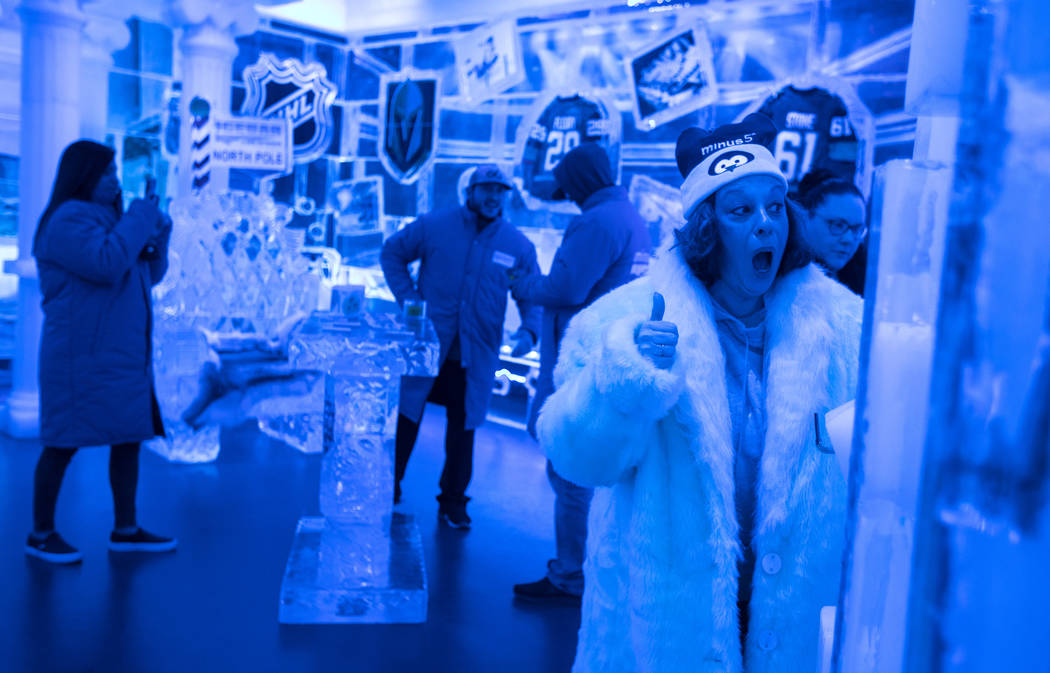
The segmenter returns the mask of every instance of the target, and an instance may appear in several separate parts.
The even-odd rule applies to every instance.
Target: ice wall
[[[851,478],[850,546],[838,622],[834,670],[845,672],[965,673],[991,671],[1050,671],[1047,560],[1050,556],[1050,283],[1050,232],[1045,216],[1050,188],[1050,54],[1045,42],[1050,6],[1042,0],[919,0],[909,69],[908,106],[920,119],[916,155],[947,159],[944,171],[923,163],[886,166],[880,178],[873,264],[869,274],[865,343]],[[941,249],[936,226],[930,239],[924,240],[924,216],[939,200],[943,193],[947,208]],[[893,242],[891,232],[904,224],[912,234]]]
[[[1050,592],[1045,566],[1050,550],[1050,513],[1047,508],[1050,392],[1050,229],[1046,226],[1047,199],[1050,194],[1050,54],[1044,30],[1050,21],[1050,5],[1041,0],[1017,0],[1010,2],[973,2],[969,8],[962,90],[959,97],[960,127],[936,345],[929,431],[926,441],[908,620],[908,644],[904,666],[905,672],[1050,671],[1048,603]]]
[[[877,173],[866,298],[864,353],[851,469],[850,546],[844,580],[845,589],[839,631],[841,671],[853,673],[899,673],[904,649],[907,605],[924,439],[926,435],[937,304],[940,286],[951,173],[941,164],[897,159],[879,168]]]

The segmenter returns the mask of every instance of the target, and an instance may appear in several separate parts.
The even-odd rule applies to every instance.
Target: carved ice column
[[[75,0],[23,0],[16,10],[21,19],[22,51],[19,211],[18,259],[7,265],[7,270],[19,276],[18,303],[12,388],[3,422],[6,432],[14,437],[29,438],[39,436],[38,354],[42,319],[39,286],[31,250],[37,221],[47,203],[61,151],[80,134],[80,45],[85,18]]]
[[[190,157],[190,124],[192,120],[188,105],[196,96],[205,99],[210,105],[212,114],[228,115],[230,111],[230,93],[232,82],[232,64],[239,50],[233,36],[253,31],[257,25],[258,17],[251,0],[169,0],[166,10],[166,17],[170,25],[182,28],[182,35],[178,41],[179,57],[177,62],[181,72],[182,88],[179,111],[181,121],[177,187],[178,197],[184,197],[192,195],[192,163]],[[228,185],[228,170],[211,168],[209,181],[210,189],[224,192]]]

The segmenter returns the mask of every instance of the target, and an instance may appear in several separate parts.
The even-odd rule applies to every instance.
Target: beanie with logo
[[[787,182],[768,147],[774,142],[778,131],[770,118],[760,113],[752,113],[738,123],[724,125],[710,132],[696,127],[686,128],[678,138],[675,154],[679,170],[685,181],[681,188],[683,211],[687,219],[706,198],[728,184],[745,177],[756,175],[765,175],[779,179],[787,189]]]

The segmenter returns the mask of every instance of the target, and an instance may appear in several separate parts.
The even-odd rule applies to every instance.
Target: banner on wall
[[[284,118],[232,117],[214,117],[212,123],[212,161],[215,166],[240,169],[282,173],[289,173],[293,167],[292,135],[290,121]]]
[[[287,119],[291,128],[294,163],[307,163],[321,157],[327,150],[332,141],[334,124],[332,108],[336,97],[337,86],[328,80],[325,68],[317,63],[305,64],[295,59],[278,60],[271,54],[262,54],[256,63],[243,69],[243,77],[247,90],[241,109],[242,116]]]
[[[437,99],[440,88],[440,80],[438,74],[413,71],[403,71],[384,75],[380,79],[380,107],[381,131],[379,159],[388,173],[403,184],[413,184],[434,159],[438,134],[438,120]]]
[[[718,97],[712,50],[705,25],[678,32],[669,38],[664,37],[640,50],[630,61],[629,68],[633,94],[632,98],[636,126],[643,130],[649,130],[716,101]]]
[[[461,96],[469,100],[478,102],[487,100],[523,81],[525,76],[521,46],[516,29],[516,21],[508,19],[473,30],[454,42],[454,47]]]
[[[779,130],[772,151],[791,188],[795,189],[807,173],[819,169],[824,169],[854,182],[865,196],[870,192],[872,158],[874,142],[874,122],[866,106],[861,102],[850,84],[836,80],[810,77],[789,84],[750,105],[741,116],[757,111],[771,117]]]
[[[620,147],[622,127],[620,115],[612,101],[596,96],[584,96],[577,93],[570,95],[559,95],[539,99],[523,120],[518,130],[515,181],[528,208],[551,210],[557,212],[575,213],[579,210],[572,202],[555,200],[553,196],[556,186],[553,170],[564,155],[581,143],[592,142],[602,145],[608,153],[617,183],[620,175]]]

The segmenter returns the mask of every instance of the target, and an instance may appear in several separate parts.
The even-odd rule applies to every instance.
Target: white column
[[[192,120],[189,110],[189,103],[198,96],[208,101],[211,106],[211,114],[229,115],[230,106],[230,91],[232,84],[232,63],[237,54],[237,47],[230,30],[217,28],[211,21],[185,27],[178,45],[181,59],[182,91],[179,110],[181,123],[178,166],[177,193],[181,198],[191,195],[192,173],[190,157],[190,124]],[[209,184],[212,190],[222,191],[228,187],[228,170],[212,167]]]
[[[80,67],[81,81],[91,84],[81,88],[81,122],[80,129],[81,137],[101,142],[105,140],[107,129],[109,82],[109,72],[113,65],[113,52],[127,45],[131,37],[130,32],[125,22],[117,18],[96,14],[92,5],[84,7],[87,11],[87,22],[83,32]]]
[[[12,266],[19,277],[18,306],[13,367],[13,383],[4,421],[5,431],[12,436],[22,438],[37,437],[39,430],[38,356],[42,317],[39,286],[31,250],[38,219],[46,205],[62,150],[80,134],[80,87],[79,70],[81,35],[85,20],[75,0],[23,0],[18,9],[22,26],[22,54],[19,213],[19,257]]]
[[[210,102],[212,114],[230,115],[230,91],[232,84],[232,63],[239,50],[233,36],[254,31],[258,24],[258,15],[254,8],[255,0],[168,0],[165,12],[168,24],[182,28],[177,65],[181,74],[182,88],[179,111],[181,120],[177,188],[178,197],[186,197],[192,194],[192,174],[190,156],[190,122],[189,104],[197,95]],[[212,168],[209,184],[213,190],[225,190],[228,186],[228,170]]]

